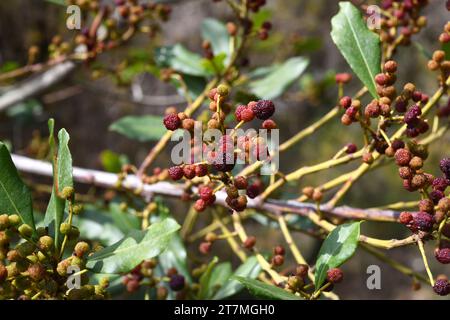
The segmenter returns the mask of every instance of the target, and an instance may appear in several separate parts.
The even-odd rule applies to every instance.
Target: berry
[[[245,105],[240,105],[236,107],[235,114],[236,120],[240,122],[242,120],[241,115],[242,111],[246,109],[248,107]]]
[[[205,164],[200,164],[195,166],[195,173],[197,177],[202,177],[207,175],[208,173],[208,166]]]
[[[354,143],[350,143],[346,145],[346,153],[348,154],[352,154],[356,152],[357,151],[357,147]]]
[[[312,196],[312,200],[316,202],[320,202],[323,198],[323,193],[320,189],[316,188],[316,190],[315,188]]]
[[[255,115],[258,119],[265,120],[269,118],[273,115],[275,111],[275,107],[273,102],[269,100],[259,100],[253,107],[253,111]]]
[[[397,63],[391,59],[384,64],[384,70],[389,73],[395,73],[397,70]]]
[[[342,270],[338,268],[332,268],[327,271],[327,279],[331,284],[339,283],[342,281],[344,276]]]
[[[433,191],[429,193],[429,198],[434,202],[432,203],[437,204],[441,198],[443,198],[445,196],[443,192],[439,190],[433,190]]]
[[[246,108],[240,112],[240,117],[242,121],[247,122],[248,122],[254,119],[255,115],[254,111],[250,108]]]
[[[163,120],[164,125],[167,129],[168,130],[174,131],[181,127],[182,122],[181,121],[177,114],[172,113],[167,115],[166,115]]]
[[[438,203],[438,209],[442,211],[447,213],[450,209],[450,199],[446,197],[444,197],[440,199]]]
[[[199,188],[199,195],[201,199],[208,203],[210,202],[214,195],[213,189],[207,186],[203,186]]]
[[[126,288],[129,293],[131,293],[136,292],[139,288],[140,284],[138,280],[136,279],[130,279],[126,284]]]
[[[436,248],[435,252],[434,253],[436,258],[440,263],[445,264],[449,264],[450,262],[450,248]]]
[[[234,185],[237,189],[242,190],[246,189],[248,186],[248,182],[246,178],[242,176],[237,176],[234,180]]]
[[[414,170],[419,170],[423,165],[423,161],[420,157],[415,156],[410,160],[409,164],[409,167]]]
[[[28,270],[29,275],[32,280],[37,282],[43,279],[46,273],[45,267],[38,263],[37,264],[33,264],[29,266],[27,272]]]
[[[412,175],[412,172],[410,168],[405,166],[404,167],[400,167],[398,171],[399,172],[399,176],[403,179],[410,179]]]
[[[443,172],[447,179],[450,179],[450,158],[445,158],[440,161],[440,170]]]
[[[226,192],[229,198],[233,199],[238,198],[239,194],[238,189],[234,186],[229,186],[226,188]]]
[[[430,231],[433,227],[434,222],[433,217],[429,214],[425,212],[418,212],[414,214],[413,215],[413,224],[416,229],[422,231]]]
[[[1,215],[0,216],[0,230],[4,230],[8,228],[10,223],[9,222],[9,218],[7,214],[3,214]]]
[[[75,247],[74,250],[75,255],[80,258],[82,258],[90,249],[90,247],[88,243],[84,242],[78,242]]]
[[[179,166],[174,166],[168,169],[168,173],[171,179],[175,181],[179,180],[183,178],[184,174],[183,168]]]
[[[395,158],[395,160],[398,166],[408,166],[411,159],[411,153],[406,149],[402,148],[397,150],[394,156]]]
[[[445,279],[437,279],[433,287],[434,292],[439,295],[441,296],[445,296],[449,294],[450,292],[450,283]]]
[[[64,187],[62,191],[61,190],[61,195],[64,199],[68,199],[72,197],[73,196],[75,191],[73,187]]]
[[[262,127],[267,130],[277,129],[275,128],[277,128],[277,124],[271,119],[270,119],[263,121]]]
[[[194,178],[196,174],[195,171],[195,165],[185,165],[183,168],[183,174],[186,179],[190,180]]]
[[[259,183],[255,182],[249,185],[248,186],[246,192],[248,197],[252,199],[256,198],[256,197],[262,193],[262,185]]]
[[[296,275],[302,277],[300,278],[305,278],[308,274],[309,267],[305,264],[301,264],[297,266],[295,271]]]
[[[396,140],[392,141],[392,146],[395,151],[399,149],[404,148],[405,145],[403,141],[398,139],[394,139]]]
[[[342,108],[347,109],[351,106],[352,100],[349,96],[345,96],[341,98],[339,103]]]
[[[221,96],[228,96],[229,92],[229,87],[226,85],[222,84],[217,87],[217,93]]]
[[[273,251],[275,255],[282,255],[282,257],[285,253],[285,249],[280,245],[279,245],[275,247]]]
[[[185,285],[185,280],[184,276],[176,274],[170,277],[170,281],[169,284],[170,288],[174,291],[179,291],[183,289]]]
[[[195,202],[194,207],[194,209],[198,212],[202,212],[206,209],[207,205],[205,201],[201,199],[199,199]]]
[[[61,222],[60,229],[61,234],[65,235],[69,233],[71,229],[71,225],[68,223],[64,223],[66,222],[62,223]]]
[[[13,214],[8,217],[9,223],[11,226],[15,227],[19,225],[22,221],[22,219],[20,219],[20,218],[17,214]]]
[[[202,254],[206,255],[211,251],[212,243],[210,242],[201,242],[199,246],[199,250]]]
[[[420,199],[418,206],[420,211],[426,212],[432,214],[434,211],[434,205],[432,201],[428,199],[422,199],[421,201]]]
[[[411,182],[411,186],[416,189],[420,189],[425,187],[427,184],[428,180],[424,174],[416,174],[412,177]]]
[[[401,212],[399,216],[399,222],[405,225],[409,224],[413,219],[413,215],[409,212]]]
[[[256,238],[254,236],[250,236],[244,241],[243,246],[247,249],[251,249],[255,246],[256,242]]]
[[[275,266],[281,266],[284,262],[284,257],[281,255],[275,255],[272,259],[272,264]]]
[[[347,126],[351,125],[353,121],[352,119],[349,115],[345,114],[343,114],[341,118],[341,122],[342,124]]]
[[[335,79],[336,83],[338,83],[345,84],[350,82],[352,78],[351,74],[347,73],[339,73],[335,75]]]
[[[387,76],[385,74],[381,73],[382,74],[377,74],[375,77],[375,81],[378,85],[383,86],[387,83],[388,79],[387,81]]]

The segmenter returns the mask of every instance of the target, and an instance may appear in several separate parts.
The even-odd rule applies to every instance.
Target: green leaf
[[[214,267],[212,271],[211,276],[207,285],[207,291],[205,299],[211,299],[216,292],[227,282],[232,274],[232,267],[230,262],[225,262],[218,264]]]
[[[127,116],[120,119],[110,125],[109,130],[116,132],[129,138],[135,140],[142,142],[152,141],[159,140],[167,131],[163,124],[163,118],[158,116],[148,115],[143,116]]]
[[[140,230],[140,219],[135,215],[133,215],[132,209],[127,209],[123,211],[118,203],[110,203],[110,210],[112,218],[118,228],[125,234],[126,234],[134,230]]]
[[[196,53],[190,51],[180,44],[176,44],[175,46],[171,47],[162,47],[157,49],[155,54],[155,58],[158,65],[164,67],[170,67],[179,72],[190,75],[197,76],[205,76],[210,75],[204,68],[202,64],[203,58]]]
[[[170,242],[168,247],[158,258],[159,263],[165,271],[171,268],[176,268],[178,272],[184,276],[187,282],[192,282],[191,276],[187,264],[187,254],[186,249],[183,242],[181,238],[178,234],[175,234]]]
[[[0,141],[0,214],[16,214],[20,216],[23,222],[31,226],[35,230],[35,224],[33,214],[31,193],[27,187],[20,178],[12,160],[9,152],[5,144]]]
[[[108,273],[112,274],[121,273],[127,273],[144,260],[152,258],[162,253],[168,246],[174,234],[180,227],[174,219],[168,218],[159,222],[153,223],[147,230],[130,232],[127,236],[115,244],[99,251],[89,257],[86,264],[87,268],[97,273]]]
[[[262,298],[278,300],[301,300],[301,298],[282,289],[274,285],[270,285],[263,282],[257,280],[244,278],[245,277],[236,276],[232,277],[241,283],[249,290],[252,295]]]
[[[360,234],[360,226],[361,222],[356,222],[352,223],[344,224],[335,228],[327,237],[321,246],[316,263],[315,280],[315,286],[317,291],[326,279],[326,274],[329,269],[338,267],[350,258],[352,257],[357,247]]]
[[[101,152],[100,156],[100,160],[103,167],[106,171],[114,173],[119,173],[121,170],[123,165],[129,163],[129,160],[126,155],[120,154],[115,153],[110,150],[105,150]]]
[[[205,271],[201,277],[200,278],[199,285],[200,283],[200,289],[198,295],[198,299],[206,299],[208,295],[209,289],[210,291],[209,285],[214,267],[215,267],[218,262],[218,258],[214,257],[213,259],[208,265]]]
[[[378,98],[374,77],[381,72],[380,66],[381,60],[381,53],[379,36],[370,31],[360,11],[351,2],[340,2],[340,12],[332,18],[332,28],[331,37],[354,72],[368,89],[374,98]]]
[[[309,63],[308,59],[301,57],[293,57],[283,63],[264,70],[265,74],[263,78],[250,82],[250,91],[259,97],[265,99],[273,99],[278,97],[284,93],[287,89],[305,70]]]
[[[445,58],[446,60],[450,60],[450,42],[449,42],[442,44],[442,49],[445,53]]]
[[[211,44],[212,50],[215,56],[224,53],[228,59],[230,56],[230,36],[225,25],[221,22],[215,19],[208,18],[203,21],[201,28],[201,31],[203,39],[208,41]]]
[[[251,256],[244,263],[239,266],[233,274],[235,277],[240,276],[249,279],[254,279],[260,274],[261,268],[255,256]],[[228,297],[232,296],[241,291],[244,287],[239,281],[232,279],[228,279],[223,285],[220,289],[213,297],[213,299],[224,299]]]
[[[56,160],[56,169],[53,165],[53,174],[58,173],[54,179],[55,183],[54,183],[51,195],[44,218],[44,225],[50,226],[54,229],[54,233],[56,248],[58,248],[62,239],[59,229],[60,224],[63,222],[66,203],[65,199],[59,197],[57,191],[61,192],[66,187],[73,187],[73,177],[72,158],[68,144],[70,139],[69,135],[65,129],[61,129],[58,134],[58,140],[59,144],[57,149]],[[54,129],[54,123],[53,119],[50,119],[48,124],[50,133],[49,142],[51,150],[55,151],[55,143],[53,135]]]

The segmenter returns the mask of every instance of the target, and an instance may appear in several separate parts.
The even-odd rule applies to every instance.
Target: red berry
[[[240,116],[242,121],[247,122],[248,122],[254,119],[255,115],[252,109],[250,108],[246,108],[240,112]]]
[[[246,189],[248,187],[248,183],[246,178],[242,176],[237,176],[234,180],[234,185],[237,189],[242,190]]]
[[[401,212],[399,216],[399,222],[405,225],[409,224],[413,219],[413,217],[411,213],[409,212]]]
[[[284,257],[281,255],[275,255],[272,259],[272,264],[275,266],[281,266],[284,262]]]
[[[352,100],[349,96],[345,96],[340,99],[340,106],[345,109],[349,108],[351,106]]]
[[[179,166],[175,166],[168,169],[168,173],[171,179],[175,181],[180,180],[184,175],[183,168]]]
[[[338,283],[342,281],[344,276],[342,270],[338,268],[333,268],[327,271],[327,280],[331,283],[333,284]]]
[[[196,174],[195,171],[195,165],[185,165],[183,168],[183,173],[186,178],[186,179],[190,180],[194,178]]]
[[[236,107],[235,114],[236,120],[240,122],[242,120],[241,116],[241,112],[247,108],[247,106],[245,105],[240,105]]]
[[[179,128],[180,128],[182,123],[177,114],[172,113],[165,116],[163,122],[165,126],[168,130],[174,131]]]
[[[252,249],[256,243],[256,238],[253,236],[249,236],[244,242],[243,246],[247,249]]]
[[[273,251],[275,255],[282,255],[282,257],[285,253],[285,249],[280,245],[279,245],[275,247]]]
[[[206,209],[207,205],[205,201],[203,199],[199,199],[195,202],[194,207],[194,209],[198,212],[202,212]]]
[[[270,119],[263,121],[262,127],[267,130],[269,130],[276,129],[277,127],[276,123],[272,120]]]
[[[199,195],[201,199],[208,203],[209,201],[210,203],[212,196],[213,198],[214,192],[213,194],[213,189],[207,186],[203,186],[199,188]]]
[[[260,100],[252,108],[254,113],[257,118],[262,120],[266,120],[271,117],[274,113],[275,111],[275,107],[273,102],[269,100]]]
[[[351,143],[350,143],[346,145],[346,153],[349,154],[355,153],[357,150],[357,146],[355,144]]]
[[[195,169],[195,173],[197,177],[202,177],[207,175],[208,173],[208,166],[205,164],[198,164],[200,165],[196,165]]]
[[[418,230],[427,232],[432,230],[434,222],[433,216],[425,212],[418,212],[414,214],[413,215],[413,227]]]
[[[352,78],[351,74],[347,73],[339,73],[335,75],[335,81],[338,83],[342,83],[344,84],[350,82]]]

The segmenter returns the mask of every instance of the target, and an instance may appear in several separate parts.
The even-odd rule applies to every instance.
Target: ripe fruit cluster
[[[395,0],[383,0],[381,4],[382,8],[387,12],[382,16],[381,23],[381,30],[373,30],[379,32],[381,41],[386,45],[392,44],[396,41],[399,41],[403,45],[410,45],[412,35],[419,33],[421,29],[425,27],[427,23],[427,20],[425,16],[421,16],[421,12],[428,3],[428,0],[403,0],[399,1]]]
[[[243,176],[233,177],[232,171],[236,164],[238,156],[243,163],[247,164],[254,160],[265,161],[268,157],[269,153],[266,140],[255,132],[244,135],[235,135],[236,130],[243,124],[257,119],[263,121],[261,125],[263,129],[271,130],[276,128],[276,124],[271,118],[276,110],[273,102],[269,100],[252,101],[245,105],[236,106],[234,114],[237,123],[234,128],[229,128],[229,124],[226,120],[233,107],[226,101],[230,93],[228,86],[220,85],[211,90],[208,96],[210,100],[209,109],[213,113],[210,119],[203,125],[204,129],[216,129],[223,133],[218,141],[211,140],[197,141],[195,135],[191,140],[191,163],[170,167],[167,171],[169,177],[175,182],[184,178],[195,183],[197,179],[207,177],[209,181],[201,180],[204,184],[199,185],[196,192],[196,201],[194,207],[199,212],[203,211],[216,201],[215,192],[224,186],[227,194],[226,201],[230,208],[236,211],[243,211],[247,205],[247,197],[254,199],[263,192],[264,186],[261,180],[257,177],[249,179]],[[164,118],[163,123],[168,130],[184,129],[192,133],[195,125],[194,120],[183,113],[177,113],[171,107]],[[187,201],[193,198],[192,190],[186,190],[184,197]],[[194,159],[201,159],[202,161],[195,163]],[[225,131],[231,129],[231,133]]]

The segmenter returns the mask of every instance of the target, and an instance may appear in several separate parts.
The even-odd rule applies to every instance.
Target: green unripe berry
[[[52,237],[48,236],[45,235],[45,236],[40,237],[38,243],[39,249],[43,251],[48,251],[52,250],[54,245],[54,241]]]
[[[60,230],[61,234],[65,235],[69,233],[71,229],[71,225],[68,223],[61,223],[60,228]]]
[[[21,236],[27,238],[31,237],[33,233],[33,229],[27,224],[22,224],[18,229],[19,232]]]
[[[47,256],[42,252],[40,250],[37,254],[38,260],[41,262],[43,262],[47,260]]]
[[[21,218],[16,214],[11,214],[13,215],[9,215],[8,220],[9,218],[9,224],[12,226],[18,226],[21,222]]]
[[[229,92],[229,87],[226,85],[222,84],[217,87],[217,93],[221,96],[228,96]]]
[[[3,214],[1,215],[0,216],[0,230],[4,230],[8,228],[10,224],[9,222],[9,218],[7,214]]]
[[[82,205],[78,204],[77,205],[73,205],[72,210],[74,215],[78,215],[82,213],[83,209],[84,209]]]
[[[76,256],[72,256],[71,258],[70,265],[72,266],[76,266],[80,267],[80,269],[82,268],[84,264],[82,260],[81,258],[80,260],[80,258]]]
[[[78,242],[75,247],[74,251],[77,257],[83,257],[90,249],[90,247],[88,243],[84,242]]]
[[[39,262],[39,258],[35,255],[29,255],[25,258],[28,258],[26,259],[32,263],[35,263]]]
[[[75,191],[73,187],[64,187],[62,191],[61,192],[61,197],[65,199],[69,199],[73,196]]]

